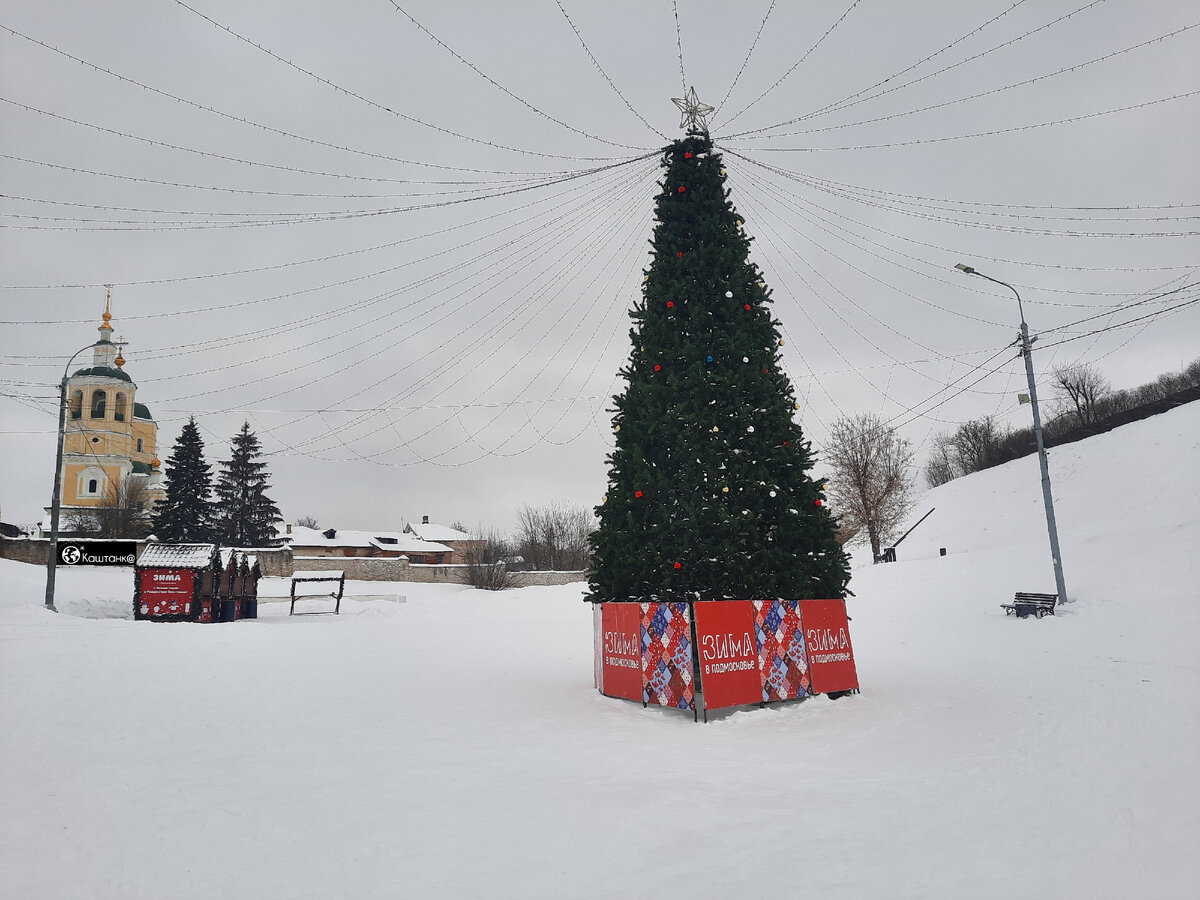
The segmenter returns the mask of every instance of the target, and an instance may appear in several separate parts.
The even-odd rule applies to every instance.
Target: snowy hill
[[[15,897],[307,896],[994,898],[1191,898],[1199,881],[1200,789],[1195,762],[1200,739],[1200,465],[1200,402],[1051,453],[1066,584],[1074,602],[1053,618],[1016,620],[998,608],[1017,590],[1054,590],[1035,459],[1022,460],[938,487],[914,513],[937,509],[900,547],[897,564],[856,567],[850,609],[862,694],[715,715],[710,723],[599,696],[591,685],[591,614],[578,587],[525,589],[497,595],[446,585],[351,585],[351,591],[404,593],[407,603],[348,600],[340,617],[287,618],[285,604],[262,604],[260,620],[217,625],[161,625],[125,620],[133,585],[129,570],[59,570],[60,616],[42,611],[43,570],[0,560],[0,895]]]

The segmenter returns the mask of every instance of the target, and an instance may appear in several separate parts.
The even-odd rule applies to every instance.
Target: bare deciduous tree
[[[103,500],[95,506],[74,511],[69,518],[68,530],[81,535],[114,539],[127,539],[144,537],[151,532],[152,522],[148,490],[143,479],[127,476],[115,484],[111,483]]]
[[[512,555],[509,543],[493,531],[485,531],[477,529],[480,539],[470,545],[465,554],[468,582],[472,587],[496,591],[513,587],[513,580],[509,568]]]
[[[829,494],[844,528],[866,530],[875,562],[879,561],[883,542],[892,536],[912,506],[910,470],[913,454],[910,443],[885,426],[877,414],[867,413],[852,417],[843,417],[833,424],[823,456],[832,469]]]
[[[954,451],[952,434],[940,433],[933,438],[933,448],[931,452],[924,471],[927,486],[933,488],[946,483],[962,475],[958,468]]]
[[[583,506],[573,505],[560,501],[540,507],[524,506],[518,513],[517,549],[528,568],[547,571],[577,571],[588,568],[590,560],[589,536],[597,525],[593,513]]]
[[[320,528],[316,517],[309,515],[305,515],[297,518],[295,522],[296,526],[314,529]]]
[[[963,423],[953,434],[951,442],[955,464],[959,475],[980,471],[996,464],[997,450],[1003,437],[994,419],[990,415],[983,418]]]
[[[1052,369],[1053,386],[1058,390],[1058,403],[1061,411],[1073,411],[1079,425],[1088,425],[1097,421],[1098,406],[1111,391],[1111,385],[1107,378],[1090,365],[1078,363],[1064,366],[1057,366]]]

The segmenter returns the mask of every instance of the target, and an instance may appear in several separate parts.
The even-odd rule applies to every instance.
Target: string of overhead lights
[[[387,105],[373,100],[360,93],[338,84],[284,57],[271,49],[244,36],[181,0],[175,0],[176,4],[241,42],[267,55],[271,58],[345,96],[349,97],[374,109],[443,134],[490,148],[550,159],[569,159],[595,161],[609,161],[607,157],[585,157],[557,154],[506,145],[492,141],[467,135],[423,120],[401,112]],[[617,143],[579,131],[571,126],[543,113],[545,117],[571,130],[615,147],[624,147],[628,149],[645,149]],[[531,104],[524,103],[539,113]]]
[[[905,82],[899,81],[903,76],[917,69],[960,44],[976,36],[1023,4],[1027,0],[1018,0],[1009,7],[932,53],[903,69],[875,82],[866,88],[805,114],[776,124],[742,132],[728,137],[745,137],[769,131],[822,115],[842,110],[940,75],[966,64],[975,61],[1059,24],[1104,2],[1104,0],[1094,0],[1072,11],[1038,27],[958,62]],[[882,86],[885,90],[871,93]]]
[[[853,0],[850,4],[842,13],[793,65],[782,74],[776,81],[749,103],[743,107],[729,119],[727,124],[730,124],[756,105],[777,88],[799,68],[809,57],[850,14],[860,4],[861,0]]]

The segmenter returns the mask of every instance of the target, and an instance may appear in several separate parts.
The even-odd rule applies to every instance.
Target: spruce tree
[[[824,501],[821,485],[812,477],[813,455],[795,416],[795,392],[780,366],[778,322],[772,317],[770,294],[757,267],[749,261],[749,240],[728,197],[721,160],[706,133],[695,129],[663,151],[665,174],[657,200],[651,266],[645,271],[642,295],[632,308],[631,355],[621,374],[628,384],[614,399],[614,449],[609,456],[609,487],[592,540],[591,601],[842,598],[850,576],[846,558],[835,539],[836,523]]]
[[[166,496],[157,506],[154,524],[155,534],[160,540],[170,542],[207,542],[213,540],[213,504],[211,498],[211,468],[204,458],[203,442],[193,416],[183,427],[166,462],[165,481]]]
[[[236,547],[262,547],[277,544],[274,525],[282,519],[279,509],[266,493],[270,489],[266,463],[260,460],[261,448],[257,437],[245,422],[241,431],[233,437],[231,444],[231,459],[220,463],[221,469],[216,486],[218,504],[216,536],[222,545]]]

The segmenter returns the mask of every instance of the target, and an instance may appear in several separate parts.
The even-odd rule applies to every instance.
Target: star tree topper
[[[715,107],[701,102],[698,98],[693,85],[683,98],[671,98],[673,102],[681,111],[680,129],[699,130],[708,133],[707,116],[715,111]]]

